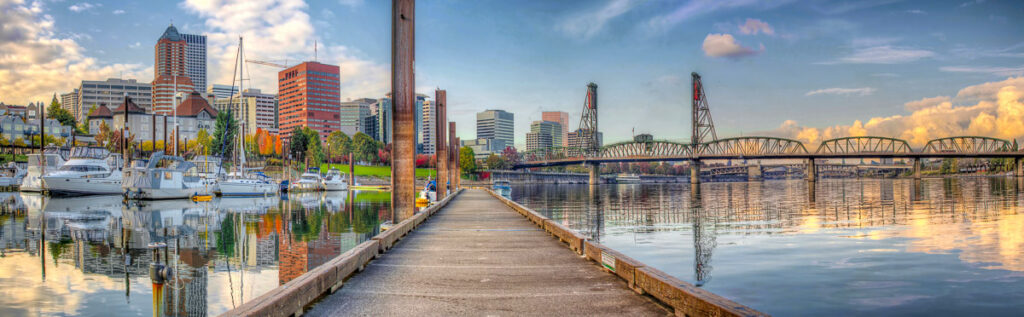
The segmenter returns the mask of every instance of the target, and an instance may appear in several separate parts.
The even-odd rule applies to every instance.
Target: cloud
[[[81,12],[89,10],[97,7],[101,7],[103,5],[101,4],[94,4],[86,2],[81,2],[83,3],[79,3],[69,6],[68,9],[74,12]]]
[[[926,50],[896,47],[889,45],[882,45],[856,49],[852,54],[840,58],[834,61],[826,62],[821,64],[894,64],[911,62],[925,58],[929,58],[935,56],[934,52]]]
[[[808,144],[816,144],[826,139],[849,136],[881,136],[894,137],[906,140],[913,146],[920,147],[932,139],[962,135],[977,135],[1009,139],[1014,139],[1024,136],[1024,77],[1014,77],[1002,81],[985,83],[963,88],[955,97],[943,96],[931,97],[905,103],[906,114],[871,118],[866,121],[856,120],[848,125],[839,125],[823,128],[802,126],[791,120],[786,121],[767,134],[797,139]]]
[[[1001,76],[1019,76],[1024,75],[1024,66],[1016,67],[996,67],[974,66],[945,66],[940,68],[940,70],[946,72],[973,73],[983,73]]]
[[[961,4],[960,7],[968,7],[977,4],[981,4],[985,2],[985,0],[975,0],[973,1],[969,1]]]
[[[914,10],[909,10],[905,11],[906,13],[920,15],[927,15],[927,13],[928,12],[917,9],[912,9]]]
[[[765,50],[762,44],[760,51],[756,51],[744,46],[740,45],[731,34],[720,34],[712,33],[707,35],[703,42],[702,48],[706,55],[712,57],[718,57],[739,58],[757,54]]]
[[[126,13],[125,10],[118,9],[111,12],[115,15],[120,15]]]
[[[858,95],[863,96],[872,94],[876,89],[868,87],[858,88],[837,88],[828,88],[815,90],[807,92],[804,96],[825,95],[842,95],[846,96],[851,95]]]
[[[389,66],[357,57],[357,53],[347,47],[326,42],[316,36],[316,30],[307,12],[308,6],[303,0],[275,0],[234,2],[228,3],[217,1],[187,0],[181,5],[186,11],[196,14],[203,19],[208,41],[210,84],[231,84],[233,68],[239,34],[244,38],[247,59],[278,61],[289,60],[289,67],[299,61],[314,60],[314,40],[319,42],[319,62],[340,66],[341,99],[381,96],[390,90],[390,75]],[[245,85],[273,93],[277,91],[277,73],[283,69],[252,64],[245,69],[252,80]]]
[[[137,48],[141,47],[141,42],[136,42],[130,45],[129,44],[129,48]]]
[[[687,1],[671,12],[650,18],[643,26],[650,34],[657,34],[666,31],[679,23],[698,16],[721,10],[745,7],[753,7],[761,9],[766,9],[773,8],[793,2],[792,0],[769,1],[747,0],[697,0],[693,1]]]
[[[569,18],[557,27],[562,32],[571,37],[587,40],[595,36],[604,29],[605,25],[611,20],[630,11],[637,3],[637,1],[631,0],[610,0],[603,6],[595,10],[585,12],[581,14]]]
[[[128,78],[136,78],[142,81],[151,81],[152,69],[139,64],[102,64],[94,58],[86,55],[85,49],[78,44],[73,36],[63,37],[57,35],[53,17],[45,13],[44,3],[38,1],[27,3],[20,1],[0,1],[0,10],[4,17],[3,26],[0,30],[0,67],[0,94],[5,102],[19,104],[49,99],[54,93],[70,91],[74,87],[78,87],[82,79],[95,79],[100,80],[123,75]]]
[[[745,23],[739,26],[739,29],[742,34],[752,35],[756,34],[761,33],[768,35],[774,35],[774,29],[767,23],[757,19],[748,18]]]
[[[815,7],[820,12],[826,14],[838,14],[881,6],[903,1],[905,0],[860,0],[858,1],[846,1],[830,3],[827,7]]]

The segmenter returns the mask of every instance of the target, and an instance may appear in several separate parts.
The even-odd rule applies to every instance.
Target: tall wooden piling
[[[416,145],[415,116],[415,77],[414,73],[415,59],[415,0],[393,0],[392,5],[392,92],[393,96],[392,109],[392,153],[391,202],[393,220],[396,222],[413,216],[415,211],[415,149]]]
[[[447,155],[448,156],[446,137],[446,90],[439,89],[435,91],[436,114],[435,119],[435,140],[436,147],[435,152],[437,176],[437,199],[440,200],[446,196],[448,188],[447,183],[449,178],[447,169],[448,165]]]

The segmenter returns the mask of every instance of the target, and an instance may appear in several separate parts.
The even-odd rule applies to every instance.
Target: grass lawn
[[[369,166],[355,165],[355,176],[369,176],[381,178],[390,178],[391,172],[390,166]],[[321,172],[326,172],[331,167],[338,169],[343,173],[348,173],[350,167],[346,164],[325,164],[320,165]],[[416,177],[424,179],[428,177],[428,175],[432,178],[436,178],[436,173],[434,169],[420,168],[416,168]]]

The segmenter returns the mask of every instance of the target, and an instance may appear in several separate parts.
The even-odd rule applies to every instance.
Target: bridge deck
[[[481,190],[467,190],[408,237],[347,282],[338,292],[323,299],[307,313],[311,316],[357,315],[626,315],[671,315],[669,311],[646,297],[629,290],[624,282],[575,254],[536,226],[493,197]]]

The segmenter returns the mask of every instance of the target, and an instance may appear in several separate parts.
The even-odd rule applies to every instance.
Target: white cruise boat
[[[279,190],[279,185],[275,183],[267,176],[259,171],[245,176],[240,175],[230,176],[226,179],[219,182],[219,190],[222,196],[257,196],[274,194]]]
[[[345,174],[340,173],[339,169],[331,168],[323,179],[325,190],[330,191],[343,191],[348,189],[348,184],[345,178]]]
[[[42,176],[49,172],[58,170],[65,162],[64,158],[57,152],[48,150],[41,154],[29,154],[27,172],[21,183],[20,190],[24,192],[42,192],[46,190],[45,185],[43,181]]]
[[[49,172],[43,176],[44,186],[51,195],[95,195],[118,194],[122,193],[122,175],[120,168],[122,163],[120,154],[113,154],[104,148],[94,147],[77,147],[72,150],[70,159],[55,171]]]
[[[8,187],[22,184],[23,179],[28,172],[24,169],[20,168],[15,162],[8,162],[8,164],[0,169],[0,187]]]
[[[303,173],[300,177],[300,179],[293,184],[293,190],[302,191],[321,191],[325,189],[323,180],[319,172],[319,169],[314,167],[315,168],[309,168],[306,173]]]
[[[144,200],[187,198],[194,196],[211,195],[215,180],[200,178],[196,165],[180,157],[164,155],[162,151],[153,154],[145,166],[131,168],[124,177],[122,189],[126,198]]]

